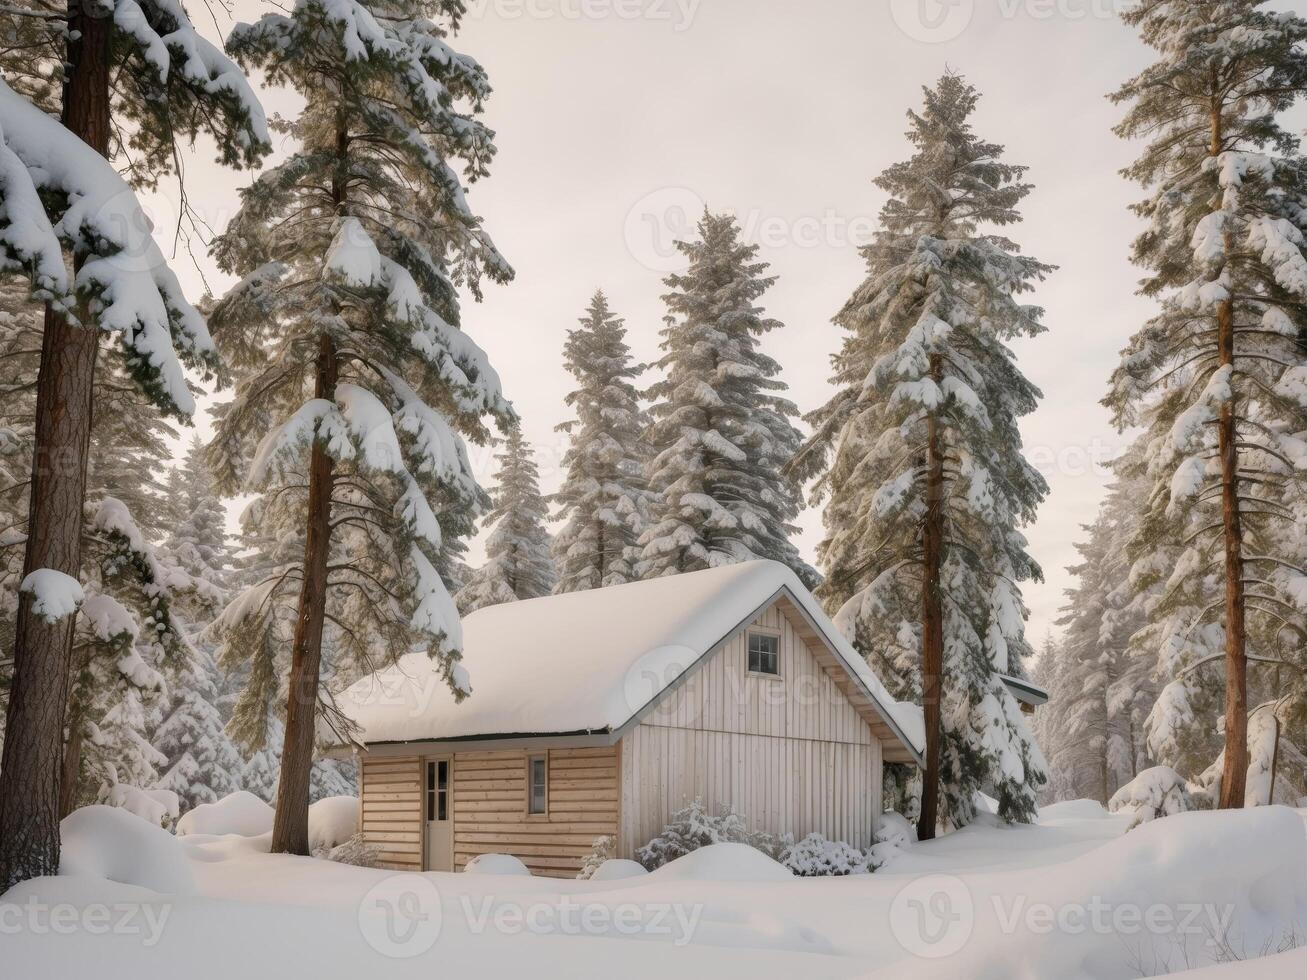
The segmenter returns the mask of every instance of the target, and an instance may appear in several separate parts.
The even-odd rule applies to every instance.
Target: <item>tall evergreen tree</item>
[[[1249,645],[1259,637],[1274,650],[1288,633],[1290,648],[1301,648],[1307,625],[1302,552],[1294,550],[1298,503],[1307,488],[1307,446],[1301,436],[1307,400],[1306,306],[1307,167],[1299,154],[1299,139],[1281,126],[1280,118],[1307,88],[1307,19],[1266,8],[1265,0],[1154,0],[1123,15],[1159,58],[1115,93],[1114,100],[1130,106],[1117,134],[1148,141],[1143,154],[1125,173],[1148,189],[1149,196],[1134,208],[1148,225],[1134,245],[1133,259],[1149,271],[1142,292],[1161,301],[1162,310],[1134,336],[1124,352],[1107,400],[1121,426],[1146,425],[1152,440],[1150,518],[1142,526],[1151,543],[1167,537],[1186,541],[1158,612],[1174,625],[1160,637],[1159,656],[1170,663],[1163,699],[1174,716],[1192,713],[1193,680],[1203,664],[1224,665],[1225,750],[1220,805],[1242,806],[1248,762],[1247,742]],[[1209,603],[1205,582],[1217,572],[1224,594]],[[1178,607],[1197,605],[1192,616],[1171,615]]]
[[[566,475],[555,499],[563,526],[555,538],[554,550],[559,576],[556,592],[573,592],[620,584],[639,579],[639,537],[645,526],[652,497],[644,480],[646,457],[638,392],[634,383],[644,368],[632,362],[624,321],[611,312],[603,291],[596,291],[579,328],[569,332],[564,349],[565,365],[579,386],[565,399],[577,417],[558,426],[558,431],[569,434],[572,440],[562,460]]]
[[[1051,768],[1071,781],[1075,798],[1092,797],[1106,804],[1117,790],[1151,765],[1145,734],[1145,722],[1157,694],[1151,679],[1152,661],[1131,644],[1133,636],[1145,623],[1139,598],[1149,591],[1135,592],[1141,580],[1133,576],[1128,548],[1136,529],[1137,501],[1148,490],[1125,466],[1137,457],[1130,453],[1122,463],[1126,474],[1111,488],[1095,522],[1085,528],[1087,538],[1076,546],[1083,560],[1069,570],[1076,576],[1076,585],[1069,590],[1060,623],[1067,629],[1062,643],[1057,649],[1059,690],[1042,713],[1057,720],[1058,737],[1056,745],[1043,744]]]
[[[486,519],[486,526],[492,530],[486,545],[486,561],[472,576],[456,597],[458,608],[464,616],[486,606],[549,595],[557,582],[557,573],[551,554],[551,542],[545,523],[548,517],[547,505],[539,490],[538,471],[531,446],[525,441],[518,426],[512,426],[504,442],[503,450],[497,457],[500,464],[494,508]]]
[[[181,597],[173,604],[190,640],[190,648],[169,689],[169,701],[163,718],[153,732],[152,744],[163,758],[157,787],[177,793],[183,812],[197,805],[213,802],[239,789],[244,761],[227,733],[219,704],[221,675],[214,658],[216,647],[206,628],[230,596],[235,557],[226,528],[226,508],[216,493],[201,441],[192,438],[182,461],[170,470],[166,509],[173,526],[160,550],[164,560],[178,568],[204,587]]]
[[[800,489],[783,471],[802,441],[791,421],[799,412],[781,393],[787,388],[778,378],[781,366],[761,350],[761,337],[782,324],[765,316],[756,302],[776,281],[763,275],[768,264],[756,261],[758,247],[741,243],[739,226],[731,215],[705,213],[698,225],[699,241],[676,243],[689,262],[686,273],[669,275],[662,359],[655,364],[667,375],[652,386],[650,488],[657,494],[648,528],[641,537],[644,577],[652,578],[758,559],[771,559],[787,565],[811,588],[819,578],[790,541],[800,504]]]
[[[463,439],[485,442],[487,415],[506,425],[512,414],[485,355],[460,328],[459,282],[478,295],[482,276],[505,282],[513,273],[471,210],[451,162],[462,162],[468,180],[483,177],[494,154],[493,134],[474,117],[491,91],[483,68],[445,42],[465,11],[461,0],[297,0],[288,14],[274,13],[234,31],[229,46],[246,65],[264,70],[271,84],[290,86],[306,101],[303,113],[288,129],[299,148],[243,193],[242,207],[214,248],[220,267],[243,278],[213,310],[214,333],[240,373],[236,397],[221,419],[211,455],[222,489],[262,492],[262,505],[252,513],[267,540],[278,541],[292,528],[305,528],[303,560],[239,596],[223,618],[228,648],[266,649],[265,637],[284,620],[277,607],[296,606],[273,851],[308,854],[307,807],[317,721],[340,724],[321,688],[324,633],[333,647],[337,671],[348,676],[380,667],[418,646],[430,652],[453,690],[462,639],[457,614],[439,570],[450,553],[446,535],[463,531],[486,500],[471,471]]]
[[[123,152],[133,183],[146,184],[174,171],[176,143],[203,133],[211,135],[223,163],[252,166],[270,147],[262,112],[242,74],[194,29],[181,4],[168,0],[93,0],[41,17],[15,7],[2,13],[9,42],[1,56],[6,81],[0,83],[0,150],[5,174],[0,201],[6,227],[0,238],[0,272],[22,271],[46,306],[38,377],[24,570],[14,643],[14,666],[0,779],[0,887],[57,870],[60,756],[73,650],[74,615],[52,615],[51,599],[75,597],[83,563],[81,549],[95,373],[102,330],[117,336],[128,376],[162,412],[187,417],[194,406],[177,356],[206,371],[216,363],[203,321],[185,298],[151,236],[132,189],[107,161]]]
[[[944,793],[944,819],[957,826],[973,819],[975,791],[993,792],[1006,819],[1030,820],[1044,773],[1039,753],[1000,675],[1022,675],[1029,654],[1019,582],[1041,578],[1018,527],[1031,521],[1048,487],[1022,455],[1018,420],[1035,409],[1040,393],[1018,370],[1008,340],[1042,333],[1041,310],[1018,301],[1051,268],[1021,254],[1014,243],[988,230],[1021,220],[1017,207],[1031,189],[1023,180],[1025,168],[1002,161],[1002,147],[976,137],[969,122],[979,94],[960,77],[949,74],[925,92],[925,108],[908,114],[914,156],[884,172],[876,183],[889,194],[874,241],[863,249],[869,275],[835,319],[848,333],[834,361],[835,398],[808,417],[815,434],[795,463],[799,475],[820,476],[815,496],[828,498],[820,560],[827,577],[821,593],[846,635],[891,677],[898,696],[922,700],[926,717],[927,748],[919,833],[924,840],[936,833],[938,794]]]

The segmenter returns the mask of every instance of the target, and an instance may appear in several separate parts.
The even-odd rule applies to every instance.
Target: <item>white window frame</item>
[[[780,631],[763,628],[756,628],[752,627],[746,630],[745,655],[746,672],[752,676],[769,679],[781,679],[781,635]],[[776,672],[752,669],[750,659],[750,651],[751,641],[754,636],[771,638],[776,642],[775,658]]]

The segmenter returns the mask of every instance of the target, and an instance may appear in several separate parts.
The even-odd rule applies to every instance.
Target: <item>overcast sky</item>
[[[907,154],[904,113],[946,68],[964,73],[984,95],[974,122],[979,135],[1005,145],[1008,160],[1027,165],[1035,190],[1024,204],[1025,223],[1009,232],[1029,254],[1061,267],[1033,299],[1047,308],[1047,334],[1017,346],[1021,367],[1045,393],[1044,403],[1022,426],[1027,452],[1053,490],[1028,535],[1047,582],[1025,588],[1034,641],[1054,626],[1081,525],[1092,520],[1108,476],[1103,464],[1124,445],[1099,403],[1120,347],[1150,312],[1133,291],[1140,274],[1127,260],[1137,221],[1126,209],[1141,193],[1117,174],[1137,152],[1110,133],[1121,112],[1104,97],[1149,60],[1147,51],[1114,14],[1111,0],[520,0],[472,0],[468,19],[454,46],[482,61],[496,90],[484,118],[498,133],[499,154],[491,177],[473,186],[469,200],[518,273],[514,284],[490,288],[484,303],[464,307],[464,328],[487,350],[539,453],[544,489],[556,488],[563,441],[554,433],[571,380],[561,366],[561,346],[597,287],[606,290],[640,359],[655,358],[671,241],[685,232],[703,206],[734,212],[779,280],[761,302],[785,327],[764,341],[803,412],[828,399],[829,359],[841,337],[830,320],[863,277],[857,246],[867,240],[884,197],[871,179]],[[209,149],[198,147],[189,166],[190,195],[220,227],[247,177],[213,167]],[[150,199],[161,240],[174,219],[172,187]],[[804,513],[801,546],[810,559],[820,535],[820,512]],[[181,255],[175,265],[196,298],[203,289],[200,271]],[[294,96],[267,93],[268,110],[294,113]],[[486,452],[473,452],[483,482],[490,486],[494,466]],[[260,2],[237,0],[236,19],[257,17]],[[219,291],[226,282],[201,258],[205,279]]]

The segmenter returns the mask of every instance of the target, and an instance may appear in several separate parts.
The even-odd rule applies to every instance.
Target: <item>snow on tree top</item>
[[[359,742],[370,743],[543,734],[603,733],[617,730],[782,592],[787,593],[819,629],[850,673],[868,693],[882,716],[916,754],[924,748],[924,727],[919,707],[894,701],[864,661],[836,629],[792,570],[773,561],[754,561],[650,580],[481,608],[463,621],[463,655],[472,695],[457,705],[436,665],[422,652],[408,654],[398,664],[355,683],[345,694],[340,707],[360,726]]]

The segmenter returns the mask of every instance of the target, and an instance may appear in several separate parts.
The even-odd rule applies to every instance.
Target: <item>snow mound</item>
[[[532,874],[522,861],[512,855],[498,854],[485,854],[475,857],[467,863],[463,873],[489,875],[528,876]]]
[[[311,852],[328,851],[347,841],[357,833],[358,827],[359,799],[351,796],[337,796],[324,798],[312,804],[308,809],[309,842]]]
[[[1075,820],[1090,820],[1105,819],[1110,815],[1101,803],[1095,800],[1081,799],[1083,800],[1067,801],[1052,804],[1038,809],[1038,822],[1042,824],[1054,821]]]
[[[195,885],[189,861],[183,848],[171,834],[123,809],[97,804],[76,810],[60,823],[61,847],[60,875],[91,877],[142,887],[164,894],[187,895],[195,893]]]
[[[274,812],[273,808],[256,796],[246,791],[237,791],[212,804],[202,804],[187,812],[178,822],[176,832],[178,836],[197,835],[221,836],[233,834],[245,837],[255,837],[270,832],[273,826]]]
[[[633,860],[623,859],[609,859],[602,863],[589,880],[594,881],[613,881],[645,876],[649,873],[643,866]]]
[[[1016,915],[1014,928],[978,930],[962,957],[952,957],[940,972],[925,971],[920,976],[964,976],[978,980],[1031,976],[1094,980],[1140,975],[1138,964],[1171,962],[1197,965],[1213,962],[1215,943],[1250,958],[1278,948],[1307,927],[1307,837],[1297,813],[1284,807],[1260,807],[1248,810],[1188,812],[1146,822],[1132,832],[1063,865],[1035,872],[1025,889],[1008,893],[1009,911],[1017,908],[1016,898],[1062,910],[1078,910],[1080,928],[1044,930],[1035,919]],[[1109,942],[1114,915],[1123,913],[1151,917],[1132,919],[1132,929]],[[1091,907],[1106,911],[1107,931],[1092,926]],[[1153,933],[1140,924],[1151,920],[1162,923]]]
[[[790,870],[755,848],[742,843],[719,843],[700,848],[674,860],[651,873],[655,877],[665,880],[720,881],[794,881],[794,876]]]
[[[165,826],[178,817],[180,803],[178,796],[174,791],[158,789],[145,790],[120,782],[111,787],[105,795],[104,802],[110,806],[122,809],[143,819],[156,826]]]

